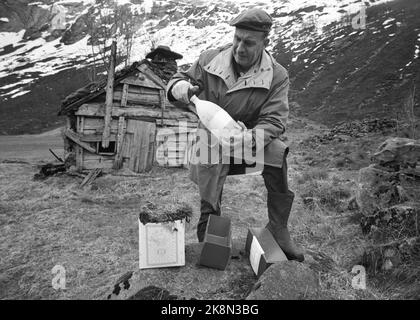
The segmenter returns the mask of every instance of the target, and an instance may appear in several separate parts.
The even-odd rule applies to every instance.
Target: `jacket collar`
[[[262,56],[260,63],[255,65],[244,75],[240,77],[235,82],[235,77],[232,62],[233,57],[232,52],[232,46],[230,46],[214,57],[204,68],[207,72],[217,76],[223,79],[228,88],[227,93],[247,88],[263,88],[268,90],[270,88],[273,78],[273,64],[272,59],[268,52],[264,50]]]

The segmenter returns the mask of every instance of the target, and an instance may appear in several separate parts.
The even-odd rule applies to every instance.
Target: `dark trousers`
[[[286,157],[285,155],[283,162],[283,168],[265,165],[262,172],[263,179],[268,192],[287,193],[288,191],[287,166]],[[199,221],[197,225],[197,236],[199,241],[202,242],[204,238],[206,227],[209,215],[212,214],[220,216],[221,212],[221,204],[223,189],[222,190],[215,209],[211,204],[204,200],[201,200],[201,208],[200,206],[201,215]]]

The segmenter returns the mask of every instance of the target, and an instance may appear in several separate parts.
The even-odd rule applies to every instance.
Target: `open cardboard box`
[[[154,223],[149,223],[143,224],[139,219],[139,269],[167,267],[180,266],[185,266],[185,219],[170,222]]]
[[[230,260],[232,247],[231,234],[231,224],[230,219],[214,215],[210,215],[207,225],[202,249],[199,264],[205,266],[222,270],[226,268]]]
[[[247,237],[246,242],[245,250],[249,257],[250,263],[255,274],[260,277],[263,273],[271,264],[282,261],[286,261],[288,260],[284,253],[277,243],[269,230],[265,228],[249,228]]]

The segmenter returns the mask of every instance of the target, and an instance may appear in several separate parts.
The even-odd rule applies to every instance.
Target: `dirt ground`
[[[195,227],[199,214],[199,195],[196,187],[188,178],[188,169],[155,168],[150,172],[136,176],[104,175],[98,178],[89,186],[80,189],[81,177],[60,174],[41,181],[32,179],[42,163],[55,161],[48,148],[62,156],[60,131],[56,130],[42,135],[0,137],[0,256],[0,299],[106,299],[111,293],[118,277],[132,270],[131,287],[126,296],[145,286],[152,285],[165,289],[180,299],[244,299],[257,280],[243,251],[248,228],[264,226],[267,221],[266,206],[266,191],[262,176],[257,174],[228,177],[224,190],[222,205],[223,215],[231,219],[235,253],[226,270],[221,271],[197,265],[200,249],[196,239]],[[352,289],[352,267],[359,262],[365,241],[358,222],[348,208],[359,166],[335,165],[344,150],[342,144],[326,147],[301,144],[313,135],[322,133],[326,129],[309,121],[292,117],[287,137],[291,150],[289,158],[290,189],[297,193],[289,225],[293,236],[306,250],[305,263],[318,273],[323,299],[387,299],[387,293],[369,283],[366,291]],[[148,203],[169,203],[177,201],[187,202],[193,209],[192,219],[186,226],[186,265],[182,267],[138,270],[138,215],[141,207]],[[66,290],[54,290],[52,286],[52,270],[55,265],[64,266],[66,274]],[[356,147],[348,146],[347,159]],[[307,197],[320,200],[307,205]],[[370,145],[375,145],[374,139],[366,138]]]

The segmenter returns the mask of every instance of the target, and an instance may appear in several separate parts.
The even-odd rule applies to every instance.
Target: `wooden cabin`
[[[150,170],[154,165],[173,167],[188,166],[194,141],[198,119],[195,114],[187,110],[178,108],[169,103],[165,95],[165,89],[168,78],[168,72],[162,74],[162,65],[157,65],[145,59],[115,74],[112,106],[109,130],[109,142],[108,147],[104,148],[102,142],[105,124],[106,81],[92,84],[78,90],[63,101],[59,115],[67,115],[67,124],[64,133],[66,159],[75,158],[76,168],[81,171],[99,168],[104,169],[116,169],[127,168],[134,172],[142,172]],[[166,79],[162,79],[159,75],[166,74]]]

